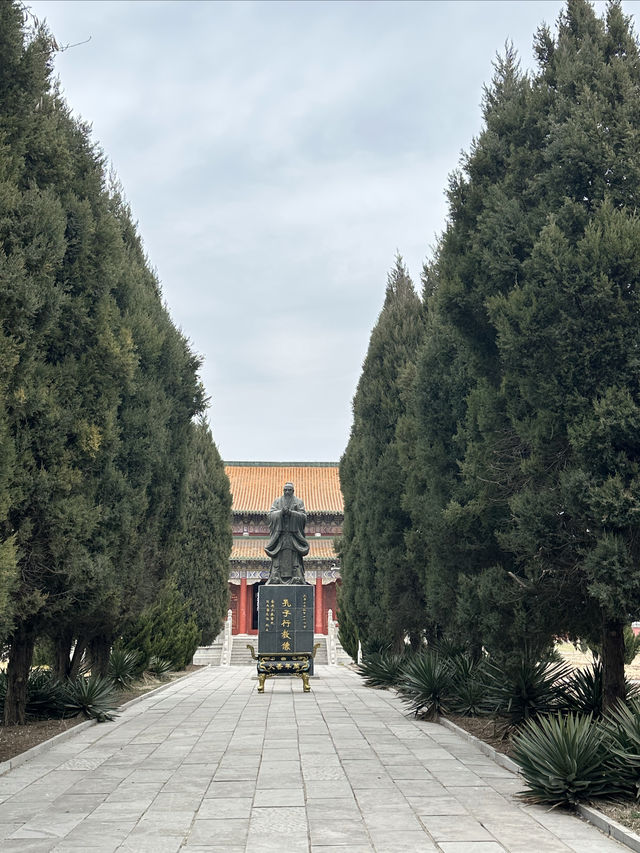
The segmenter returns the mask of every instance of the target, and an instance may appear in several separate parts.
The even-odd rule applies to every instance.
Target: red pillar
[[[316,578],[315,601],[315,618],[314,633],[318,634],[322,634],[326,633],[324,622],[323,593],[322,578],[318,577]]]
[[[240,586],[239,607],[239,611],[238,630],[239,634],[247,634],[247,581],[246,577],[242,577]]]

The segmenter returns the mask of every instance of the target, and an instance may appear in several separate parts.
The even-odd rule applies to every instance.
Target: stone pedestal
[[[274,585],[262,585],[258,592],[258,675],[268,672],[267,677],[278,675],[300,675],[305,683],[305,692],[308,688],[308,681],[302,673],[313,675],[314,635],[314,587],[310,585]],[[260,687],[264,688],[264,677]]]

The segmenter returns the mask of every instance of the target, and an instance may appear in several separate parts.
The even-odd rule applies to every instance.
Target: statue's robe
[[[270,539],[265,549],[266,554],[272,559],[272,566],[268,583],[305,583],[303,563],[303,557],[309,553],[309,545],[304,535],[306,523],[306,514],[304,503],[294,495],[288,516],[283,514],[283,508],[286,502],[285,496],[281,496],[274,501],[269,512]]]

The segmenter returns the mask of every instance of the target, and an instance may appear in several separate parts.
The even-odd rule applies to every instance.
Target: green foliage
[[[598,725],[593,723],[591,717],[570,714],[564,718],[560,716],[529,721],[515,737],[513,743],[514,758],[520,764],[528,789],[525,793],[526,799],[533,802],[555,805],[572,805],[598,797],[609,797],[622,792],[621,781],[616,779],[608,762],[604,731]]]
[[[398,687],[403,699],[409,706],[410,710],[416,714],[420,713],[428,719],[432,719],[445,714],[449,707],[449,701],[452,685],[452,677],[451,668],[447,661],[441,658],[435,652],[427,651],[410,657],[403,669]]]
[[[632,663],[637,655],[640,654],[640,634],[636,635],[630,625],[625,625],[624,630],[624,645],[625,649],[624,654],[624,662],[626,666]]]
[[[34,668],[29,674],[27,690],[27,698],[26,713],[28,717],[38,719],[63,716],[65,709],[65,700],[64,688],[60,681],[48,669]]]
[[[636,798],[640,800],[640,705],[637,700],[627,705],[621,703],[609,710],[603,722],[604,731],[608,734],[607,748],[610,756],[613,777],[622,782],[622,787]]]
[[[129,651],[119,648],[114,648],[111,652],[108,667],[108,676],[117,688],[121,690],[127,689],[132,683],[140,670],[140,653],[135,651]]]
[[[172,670],[172,664],[170,660],[165,659],[152,655],[145,670],[159,678],[161,678]]]
[[[42,637],[37,640],[34,648],[33,659],[32,661],[33,667],[44,667],[49,668],[54,665],[54,655],[52,642],[46,637]]]
[[[539,661],[525,654],[519,660],[502,667],[492,663],[485,664],[488,677],[487,699],[494,711],[499,715],[505,718],[510,726],[518,727],[530,719],[551,714],[565,706],[565,683],[571,671],[570,666],[564,663],[549,663],[545,660]]]
[[[422,306],[400,257],[388,278],[384,304],[371,338],[353,403],[353,422],[350,438],[340,464],[340,479],[345,502],[343,533],[340,543],[342,583],[341,597],[342,605],[355,625],[364,649],[372,650],[372,640],[379,640],[400,652],[408,635],[415,641],[422,633],[422,594],[415,565],[408,559],[404,538],[409,525],[409,518],[402,504],[404,476],[399,462],[396,427],[405,410],[402,391],[410,365],[423,333]]]
[[[604,707],[604,690],[602,661],[596,661],[593,665],[584,669],[575,669],[565,683],[565,700],[569,710],[584,714],[589,714],[596,719],[602,716]],[[625,701],[633,701],[640,693],[640,686],[625,679]]]
[[[449,703],[451,711],[462,716],[481,716],[489,711],[488,695],[489,691],[485,660],[475,661],[469,654],[459,653],[450,657],[450,663],[452,679]]]
[[[456,714],[471,717],[483,716],[490,712],[490,707],[488,697],[488,687],[486,681],[479,674],[467,680],[455,681],[452,685],[448,704],[451,711]]]
[[[353,661],[358,661],[358,656],[359,637],[356,625],[349,613],[348,607],[342,596],[342,586],[339,586],[337,594],[338,614],[339,625],[338,630],[339,641],[343,648]]]
[[[605,705],[624,692],[621,625],[640,608],[640,541],[637,535],[637,503],[640,492],[640,386],[638,376],[640,289],[640,219],[636,214],[640,177],[636,154],[640,121],[640,54],[636,38],[618,3],[611,3],[602,22],[586,0],[571,0],[561,15],[555,37],[545,27],[536,35],[537,71],[524,75],[511,48],[499,59],[484,98],[484,126],[449,185],[449,220],[423,276],[426,333],[410,371],[414,377],[395,433],[405,482],[402,504],[411,518],[406,530],[407,559],[420,567],[427,636],[467,634],[476,655],[483,646],[495,659],[529,643],[539,651],[556,635],[583,636],[598,629],[602,632]]]
[[[623,628],[624,650],[624,665],[630,665],[640,651],[640,634],[636,636],[631,626],[626,623]],[[592,639],[586,642],[581,640],[579,647],[584,651],[590,651],[596,660],[602,656],[602,643]]]
[[[229,605],[228,570],[231,547],[231,497],[228,479],[207,423],[201,420],[193,425],[189,442],[188,465],[179,522],[173,545],[172,569],[177,579],[178,587],[186,598],[190,598],[193,603],[193,614],[202,635],[201,644],[212,643],[221,629]]]
[[[31,662],[32,639],[48,635],[56,648],[56,669],[65,670],[71,647],[105,647],[148,605],[170,569],[195,416],[204,409],[204,394],[197,377],[199,362],[163,306],[161,291],[119,191],[105,173],[105,158],[91,138],[89,127],[74,118],[51,79],[55,42],[43,26],[28,30],[21,2],[0,3],[0,362],[3,368],[0,380],[0,643],[7,641],[11,660],[5,719],[14,723],[24,712],[24,684]],[[219,524],[215,532],[224,548],[225,532]]]
[[[401,679],[403,668],[409,659],[406,654],[398,654],[382,651],[367,654],[357,668],[359,673],[363,678],[366,685],[370,687],[394,687],[398,685]]]
[[[32,719],[56,718],[64,716],[65,710],[64,697],[64,688],[60,681],[48,670],[38,667],[29,672],[27,687],[26,717]],[[7,673],[3,669],[0,673],[0,717],[4,710],[4,703],[7,687]]]
[[[80,676],[66,682],[64,686],[64,706],[68,715],[75,716],[81,714],[90,719],[95,719],[99,722],[109,721],[115,718],[114,712],[115,687],[111,679],[95,675],[90,677]]]
[[[139,655],[143,668],[148,669],[151,658],[155,657],[169,661],[174,669],[183,669],[191,663],[194,654],[200,642],[200,632],[193,616],[190,603],[180,592],[174,579],[168,578],[155,602],[142,613],[137,621],[123,637],[122,648]]]
[[[12,537],[4,541],[0,541],[0,648],[10,635],[13,627],[13,616],[14,608],[12,594],[17,586],[18,581],[17,570],[17,557],[14,545],[14,539]],[[2,446],[2,436],[0,430],[0,446]],[[0,391],[0,403],[2,398]],[[0,482],[0,492],[2,487]],[[8,488],[4,491],[8,493]]]
[[[368,635],[366,642],[363,644],[362,651],[363,657],[367,657],[374,654],[384,654],[390,652],[390,643],[388,637],[374,633]]]
[[[594,664],[583,669],[574,669],[565,683],[565,699],[567,706],[571,711],[585,715],[591,715],[594,719],[601,716],[603,708],[603,683],[601,662],[594,662]]]

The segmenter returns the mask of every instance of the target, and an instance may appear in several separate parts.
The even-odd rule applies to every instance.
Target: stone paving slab
[[[0,777],[0,849],[4,853],[75,853],[80,850],[101,853],[271,853],[518,853],[621,853],[629,849],[573,815],[524,804],[514,797],[522,783],[518,778],[486,758],[474,744],[436,724],[407,717],[395,693],[367,689],[354,671],[318,666],[310,694],[303,694],[298,679],[268,679],[264,695],[258,694],[255,674],[245,666],[203,669],[126,709],[117,720],[81,730],[76,736],[56,744]]]

